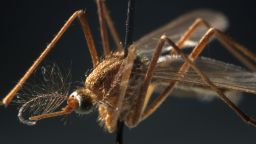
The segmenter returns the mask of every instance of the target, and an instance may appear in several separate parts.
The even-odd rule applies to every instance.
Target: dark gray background
[[[84,9],[88,11],[89,18],[98,47],[101,47],[99,36],[96,7],[94,0],[31,1],[24,1],[13,0],[9,1],[2,1],[0,7],[1,22],[0,31],[1,38],[0,41],[1,46],[0,57],[0,91],[1,99],[8,92],[23,74],[57,32],[67,19],[75,10]],[[209,103],[203,103],[194,99],[187,99],[169,98],[159,109],[156,113],[132,130],[125,129],[124,140],[126,144],[131,143],[145,143],[149,144],[158,143],[163,143],[182,144],[186,143],[193,144],[203,143],[212,144],[219,143],[242,144],[251,144],[255,143],[256,137],[256,129],[244,123],[223,103],[219,99]],[[255,38],[256,34],[255,9],[253,1],[245,0],[177,0],[159,0],[155,1],[141,0],[137,0],[136,15],[135,39],[171,20],[182,13],[199,8],[210,8],[225,13],[230,20],[230,27],[226,33],[244,44],[255,53]],[[19,142],[28,144],[37,143],[39,144],[74,143],[78,144],[83,143],[101,144],[114,142],[115,136],[107,133],[96,122],[97,116],[97,112],[85,117],[81,117],[74,115],[68,120],[68,124],[64,126],[64,122],[57,118],[40,121],[36,126],[32,127],[21,124],[17,118],[17,109],[15,105],[10,105],[7,109],[0,107],[0,143],[14,144]],[[91,62],[80,27],[78,23],[74,23],[54,50],[47,59],[47,61],[53,61],[63,66],[68,66],[72,60],[72,65],[73,79],[77,81],[84,79],[84,75],[87,70],[91,68]],[[126,13],[126,0],[106,0],[116,25],[122,36],[124,35],[124,24]],[[245,95],[240,107],[245,111],[254,116],[256,115],[256,100],[255,95]],[[213,52],[212,55],[219,55]]]

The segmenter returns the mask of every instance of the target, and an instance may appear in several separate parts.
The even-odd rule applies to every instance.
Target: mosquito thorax
[[[78,90],[74,91],[74,92],[70,94],[69,98],[75,98],[73,99],[77,100],[78,104],[78,106],[75,110],[76,113],[81,114],[87,114],[91,112],[92,112],[93,108],[93,101],[89,93],[86,93],[86,91],[81,90]]]

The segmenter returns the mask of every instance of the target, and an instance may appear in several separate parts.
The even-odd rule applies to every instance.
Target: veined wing
[[[233,65],[229,64],[216,60],[204,57],[199,57],[195,62],[196,66],[206,74],[212,82],[222,89],[229,90],[252,93],[256,94],[256,72],[251,72],[244,69],[238,66]],[[176,80],[180,81],[180,85],[185,85],[191,87],[209,87],[194,70],[190,68],[188,72],[181,76],[177,72],[180,67],[185,61],[179,56],[166,56],[161,58],[160,58],[156,69],[155,70],[152,82],[165,85],[171,81]]]
[[[198,18],[200,18],[208,22],[211,26],[223,31],[228,27],[228,22],[227,18],[223,15],[221,13],[209,10],[196,10],[198,11],[193,11],[189,13],[183,15],[174,20],[144,36],[137,41],[133,44],[141,55],[151,56],[153,51],[156,46],[159,39],[161,35],[165,34],[166,35],[172,40],[175,42],[179,39],[193,22]],[[185,44],[187,46],[192,46],[196,45],[199,40],[206,31],[207,29],[204,27],[200,27]]]

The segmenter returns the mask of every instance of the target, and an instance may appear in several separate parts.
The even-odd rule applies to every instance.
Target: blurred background
[[[13,0],[1,2],[0,11],[1,18],[0,27],[1,43],[0,60],[0,98],[3,98],[30,66],[73,12],[79,9],[85,9],[88,14],[88,18],[98,47],[101,52],[101,45],[95,0],[72,0],[52,1],[48,0],[40,1],[24,1]],[[256,129],[246,124],[238,117],[222,102],[219,99],[209,103],[201,102],[196,99],[180,99],[171,97],[150,117],[136,127],[132,129],[125,128],[124,137],[125,144],[145,143],[149,144],[162,143],[182,144],[187,143],[192,144],[205,143],[209,144],[222,143],[239,144],[243,143],[248,144],[255,144]],[[256,32],[255,9],[253,1],[247,0],[175,0],[168,1],[164,0],[151,1],[145,0],[137,0],[136,5],[135,30],[134,37],[135,40],[147,33],[157,28],[184,13],[195,9],[204,8],[208,8],[222,12],[230,19],[230,26],[226,33],[246,46],[253,52],[256,53]],[[1,143],[9,144],[22,143],[30,144],[34,143],[43,144],[53,144],[60,143],[64,144],[73,143],[82,144],[89,143],[93,144],[114,143],[115,138],[115,134],[108,134],[103,128],[98,125],[97,118],[97,110],[92,114],[82,117],[74,114],[63,122],[60,118],[49,119],[40,121],[36,126],[29,126],[21,124],[17,117],[17,106],[13,104],[6,109],[0,106],[0,139]],[[65,68],[70,67],[72,74],[73,81],[83,81],[85,73],[91,68],[91,62],[89,53],[79,24],[75,22],[66,33],[54,50],[45,61],[54,62]],[[110,10],[114,22],[122,37],[124,37],[127,0],[106,0],[106,3]],[[252,116],[256,117],[256,99],[255,95],[249,94],[244,94],[240,107],[247,113]],[[219,53],[212,52],[213,55],[218,55],[222,57],[226,57]]]

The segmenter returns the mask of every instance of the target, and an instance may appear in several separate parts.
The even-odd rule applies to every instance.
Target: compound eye
[[[81,95],[80,99],[81,103],[80,101],[79,106],[80,110],[86,113],[90,113],[92,110],[93,106],[91,97],[86,95]]]

